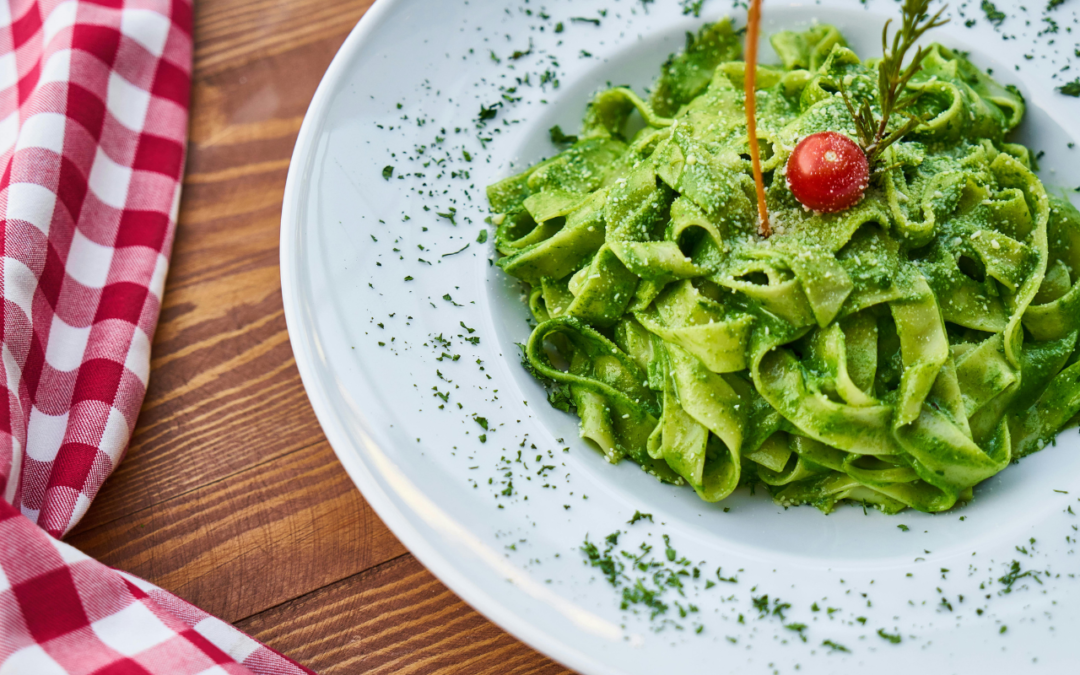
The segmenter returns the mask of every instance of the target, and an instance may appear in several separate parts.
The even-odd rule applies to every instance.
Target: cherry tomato
[[[806,207],[815,211],[830,213],[846,210],[859,202],[869,183],[869,164],[865,154],[859,145],[844,135],[836,132],[827,131],[809,135],[800,141],[790,156],[786,166],[786,176],[788,185],[796,199]]]

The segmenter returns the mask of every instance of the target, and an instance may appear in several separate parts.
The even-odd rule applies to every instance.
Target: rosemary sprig
[[[941,18],[947,6],[930,17],[929,10],[930,0],[903,0],[901,29],[893,34],[890,45],[889,30],[892,20],[887,21],[882,34],[883,57],[878,66],[878,94],[881,113],[880,118],[876,117],[869,100],[864,99],[857,109],[841,79],[839,88],[854,122],[860,143],[872,166],[886,148],[910,132],[924,121],[909,111],[919,97],[919,92],[907,92],[907,84],[920,69],[928,50],[919,46],[905,68],[904,61],[911,48],[928,31],[949,22]],[[908,118],[904,124],[889,132],[889,124],[894,114]]]

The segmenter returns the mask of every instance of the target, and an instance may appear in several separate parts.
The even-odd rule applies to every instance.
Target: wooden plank
[[[413,673],[455,673],[503,675],[554,674],[571,672],[508,635],[462,602],[409,554],[293,601],[239,622],[237,626],[270,646],[289,655],[323,675],[355,673],[407,675]]]
[[[406,552],[363,500],[325,442],[279,458],[69,538],[70,543],[104,563],[131,572],[173,592],[209,612],[229,622],[247,617],[389,560]]]
[[[208,77],[254,60],[265,59],[294,49],[298,46],[336,40],[343,29],[351,29],[374,0],[292,0],[286,3],[279,0],[227,0],[196,3],[195,28],[196,41],[195,60],[196,77]]]

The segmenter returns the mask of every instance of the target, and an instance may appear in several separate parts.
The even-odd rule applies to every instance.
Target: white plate
[[[517,346],[529,333],[519,288],[491,264],[492,247],[475,242],[486,214],[484,186],[554,152],[546,130],[556,122],[572,134],[591,93],[607,83],[648,86],[666,55],[681,47],[684,33],[728,10],[725,0],[706,0],[702,19],[682,15],[677,1],[602,0],[426,2],[419,0],[380,0],[353,31],[327,72],[303,124],[288,177],[281,235],[281,264],[286,314],[299,370],[320,422],[347,471],[384,521],[430,570],[471,605],[524,641],[574,669],[588,673],[714,672],[744,673],[839,672],[910,673],[913,667],[952,672],[1066,671],[1080,619],[1072,509],[1080,513],[1080,443],[1075,432],[982,485],[970,507],[936,516],[913,513],[892,517],[851,507],[826,516],[809,507],[783,511],[763,494],[740,493],[718,505],[704,504],[690,490],[661,485],[629,463],[612,468],[577,438],[576,420],[547,406],[542,389],[520,367]],[[1043,179],[1057,186],[1080,186],[1079,150],[1069,150],[1080,104],[1054,92],[1072,55],[1076,19],[1071,3],[1053,12],[1061,32],[1041,37],[1043,10],[1020,11],[995,30],[975,3],[968,4],[969,29],[959,19],[933,36],[1020,87],[1030,106],[1020,139],[1045,153]],[[668,613],[657,619],[619,607],[619,595],[578,550],[586,536],[597,543],[621,529],[620,550],[649,541],[664,558],[662,535],[702,570],[702,579],[686,578],[686,600],[667,592]],[[807,25],[813,18],[838,24],[862,56],[877,54],[882,21],[898,11],[892,0],[823,0],[815,4],[769,0],[765,31]],[[1000,580],[1015,559],[1026,570],[1050,570],[1048,575],[1022,577],[1007,594]],[[478,135],[479,109],[502,100],[503,105]],[[704,588],[720,565],[739,582]],[[762,617],[752,602],[768,593],[770,614]],[[638,509],[652,514],[654,522],[626,523]],[[680,620],[674,601],[700,609]],[[790,605],[783,620],[772,612],[777,598]],[[878,636],[877,629],[903,636],[898,646]],[[804,623],[805,642],[783,623]],[[846,646],[850,653],[833,651],[824,640]],[[545,69],[559,80],[540,85]],[[446,349],[433,338],[440,334],[453,343]],[[570,17],[600,19],[599,27]],[[512,477],[512,496],[501,495]]]

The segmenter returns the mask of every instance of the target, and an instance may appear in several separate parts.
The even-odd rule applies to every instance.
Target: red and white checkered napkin
[[[291,675],[312,673],[222,621],[147,582],[105,566],[46,534],[4,501],[0,501],[0,673],[18,675],[220,675],[228,674]]]
[[[146,673],[176,675],[203,673],[310,673],[224,623],[152,585],[97,563],[57,540],[77,523],[127,447],[147,387],[151,340],[158,318],[176,219],[183,166],[192,57],[192,0],[0,0],[0,287],[3,297],[0,340],[0,415],[0,672],[33,675]]]

